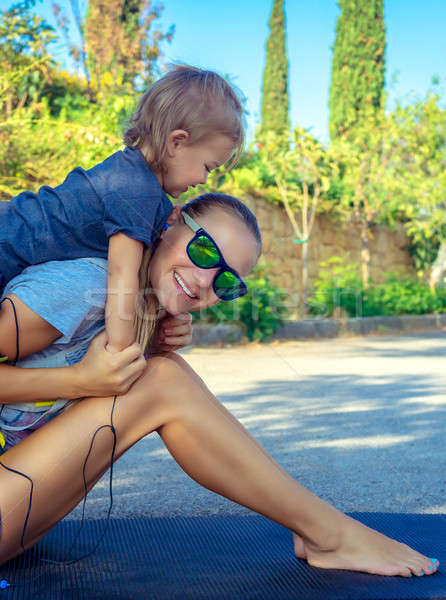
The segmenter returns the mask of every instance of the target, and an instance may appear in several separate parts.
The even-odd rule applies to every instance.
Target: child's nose
[[[205,184],[207,181],[208,177],[208,173],[206,170],[202,175],[200,179],[200,184]]]

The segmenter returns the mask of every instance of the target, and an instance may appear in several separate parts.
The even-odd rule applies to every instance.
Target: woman
[[[66,405],[53,404],[45,415],[18,443],[6,445],[0,460],[0,505],[1,515],[0,564],[34,544],[80,501],[84,494],[82,467],[94,434],[102,425],[112,423],[117,439],[109,426],[98,431],[86,469],[87,489],[91,488],[108,468],[112,450],[116,459],[149,432],[157,431],[176,461],[191,477],[204,486],[289,528],[293,533],[295,554],[317,567],[358,570],[376,574],[405,576],[431,574],[438,568],[438,563],[346,516],[299,485],[263,449],[211,393],[184,360],[173,352],[153,355],[145,361],[136,345],[116,355],[106,355],[103,336],[96,337],[80,362],[83,350],[103,325],[103,308],[105,297],[105,263],[92,258],[33,266],[13,281],[6,291],[14,305],[6,301],[0,314],[0,351],[14,357],[16,349],[15,307],[20,334],[21,367],[37,357],[32,369],[0,365],[0,400],[12,412],[21,403],[52,401],[63,396],[80,399]],[[152,255],[148,255],[140,274],[148,277],[154,296],[147,294],[143,303],[145,313],[139,315],[139,341],[145,345],[140,332],[147,334],[150,315],[161,307],[170,315],[180,315],[244,293],[243,277],[253,268],[260,254],[260,236],[254,216],[242,203],[229,197],[215,194],[201,197],[173,211]],[[190,342],[190,322],[170,316],[161,334],[155,333],[164,350]],[[23,473],[34,482],[32,505],[23,540],[22,535],[28,508],[30,483]],[[2,432],[11,442],[16,434],[3,426]]]

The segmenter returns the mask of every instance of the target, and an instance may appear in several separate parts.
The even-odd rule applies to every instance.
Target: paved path
[[[372,511],[446,513],[446,331],[415,336],[338,339],[216,349],[187,349],[183,354],[217,396],[290,474],[311,490],[344,511]],[[153,433],[131,449],[114,467],[114,516],[148,515],[159,516],[218,514],[253,514],[245,509],[203,489],[187,477],[169,455],[157,435]],[[105,516],[108,505],[108,481],[104,478],[93,491],[87,505],[87,515],[91,518]],[[73,519],[80,517],[79,506],[72,514]]]

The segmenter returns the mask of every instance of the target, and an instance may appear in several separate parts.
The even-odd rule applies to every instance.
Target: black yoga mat
[[[21,556],[0,567],[0,579],[6,578],[12,586],[0,591],[0,600],[26,599],[85,600],[107,599],[190,600],[353,600],[446,599],[446,577],[441,570],[432,576],[406,578],[377,576],[352,572],[311,568],[293,555],[290,531],[262,517],[213,517],[112,519],[105,537],[94,554],[71,566],[52,565],[40,561],[41,556],[55,560],[65,560],[90,552],[103,530],[106,521],[86,521],[73,549],[66,555],[79,528],[79,522],[66,521],[59,524],[36,546]],[[352,515],[366,524],[406,543],[431,557],[438,558],[446,570],[446,515],[359,513]]]

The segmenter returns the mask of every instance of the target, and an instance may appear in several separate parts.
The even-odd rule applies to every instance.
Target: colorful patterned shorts
[[[16,444],[59,414],[69,405],[67,404],[58,410],[43,417],[36,423],[30,427],[25,428],[39,418],[39,413],[35,412],[18,410],[6,405],[2,405],[0,412],[0,455]],[[2,425],[7,425],[17,427],[23,427],[23,429],[11,431],[2,427]]]

